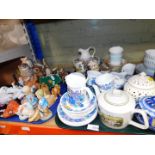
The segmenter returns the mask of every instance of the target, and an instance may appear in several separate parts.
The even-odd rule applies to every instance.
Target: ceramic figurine
[[[78,72],[84,73],[86,70],[86,65],[83,61],[76,58],[76,59],[73,60],[73,64],[77,73]]]
[[[96,51],[94,47],[90,47],[87,49],[80,49],[82,48],[78,49],[78,51],[80,55],[79,59],[86,62],[87,61],[88,61],[92,56],[93,58]],[[92,50],[92,54],[90,53]]]
[[[23,99],[22,103],[26,102],[30,103],[33,107],[34,108],[36,108],[38,104],[38,100],[36,96],[35,98],[35,96],[32,92],[31,89],[32,88],[28,86],[24,86],[23,89],[23,93],[25,94],[25,98]]]
[[[91,70],[99,71],[99,65],[97,60],[93,59],[89,61],[87,65],[90,71]]]
[[[63,82],[65,81],[65,76],[69,75],[68,74],[64,69],[65,68],[60,68],[58,71],[58,73],[60,76]]]
[[[24,97],[24,93],[22,91],[22,87],[19,87],[13,84],[13,86],[11,87],[1,87],[0,90],[0,103],[3,104],[9,104],[7,103],[13,99],[15,100],[16,99],[20,99],[20,100]]]
[[[33,116],[35,112],[33,106],[28,102],[24,102],[23,104],[19,106],[17,114],[18,115],[20,120],[25,120],[30,118],[33,117]]]
[[[25,82],[25,85],[31,87],[32,88],[32,92],[38,89],[40,86],[37,75],[35,73],[29,80]]]
[[[60,93],[60,85],[57,85],[57,83],[54,87],[53,89],[52,87],[52,96],[53,94],[56,98],[58,95],[62,95]]]
[[[33,66],[33,64],[31,60],[27,57],[24,57],[20,59],[22,63],[23,64],[27,64],[31,69]]]
[[[29,67],[28,64],[22,64],[18,66],[20,72],[20,76],[21,76],[23,81],[25,82],[29,80],[30,80],[31,76],[32,78],[33,72],[32,68]]]
[[[49,89],[50,89],[56,85],[57,84],[61,83],[62,81],[62,80],[59,75],[55,74],[56,75],[52,75],[45,77],[40,77],[39,79],[39,83],[42,84],[43,83],[48,85]]]
[[[52,73],[50,68],[46,62],[44,58],[43,60],[43,63],[46,76],[52,75],[50,74]]]
[[[43,68],[40,66],[35,65],[33,68],[34,73],[37,77],[38,78],[43,76]]]
[[[39,103],[38,107],[41,118],[41,120],[45,120],[49,119],[52,115],[52,113],[49,109],[48,106],[49,106],[48,102],[44,96],[43,97],[43,93],[41,89],[39,89],[39,91],[38,89],[36,93],[35,93],[38,99],[39,99]]]
[[[3,118],[8,118],[12,116],[16,115],[16,114],[18,111],[19,105],[16,101],[12,100],[8,103],[6,110],[5,108],[5,110],[2,115]]]
[[[51,95],[48,87],[46,84],[41,84],[41,87],[43,95],[46,99],[47,100],[49,105],[47,106],[51,107],[52,104],[56,101],[57,97],[58,96],[54,96],[52,93]]]

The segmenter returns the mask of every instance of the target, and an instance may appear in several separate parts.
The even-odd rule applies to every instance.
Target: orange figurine
[[[53,89],[52,87],[52,96],[53,94],[56,98],[59,94],[61,97],[60,90],[60,85],[56,84],[54,87]]]
[[[8,118],[14,115],[18,112],[19,104],[15,101],[13,100],[9,102],[6,109],[5,110],[2,116],[4,118]]]

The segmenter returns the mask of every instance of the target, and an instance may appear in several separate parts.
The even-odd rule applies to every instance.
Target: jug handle
[[[85,87],[84,89],[86,90],[91,100],[92,98],[93,100],[94,95],[90,89],[91,88]]]
[[[96,51],[95,47],[89,47],[89,52],[92,57],[94,57],[94,56],[96,52]],[[91,54],[90,52],[92,49],[93,53]]]
[[[142,115],[144,121],[144,125],[136,122],[132,120],[129,122],[129,124],[144,130],[144,129],[148,129],[149,125],[149,124],[146,112],[144,110],[138,109],[136,109],[132,112],[134,113],[138,113]]]

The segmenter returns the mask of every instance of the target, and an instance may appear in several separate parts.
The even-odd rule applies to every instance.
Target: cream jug
[[[90,47],[87,49],[81,49],[83,48],[78,49],[79,55],[80,53],[80,58],[79,59],[83,61],[89,61],[90,58],[94,57],[94,55],[96,51],[94,47]],[[92,55],[91,53],[92,50]]]

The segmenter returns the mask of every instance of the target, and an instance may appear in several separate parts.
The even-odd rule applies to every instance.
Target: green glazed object
[[[57,74],[55,74],[53,75],[44,77],[40,77],[39,79],[39,83],[42,84],[47,84],[50,90],[52,88],[57,84],[60,84],[62,81],[61,77]]]

